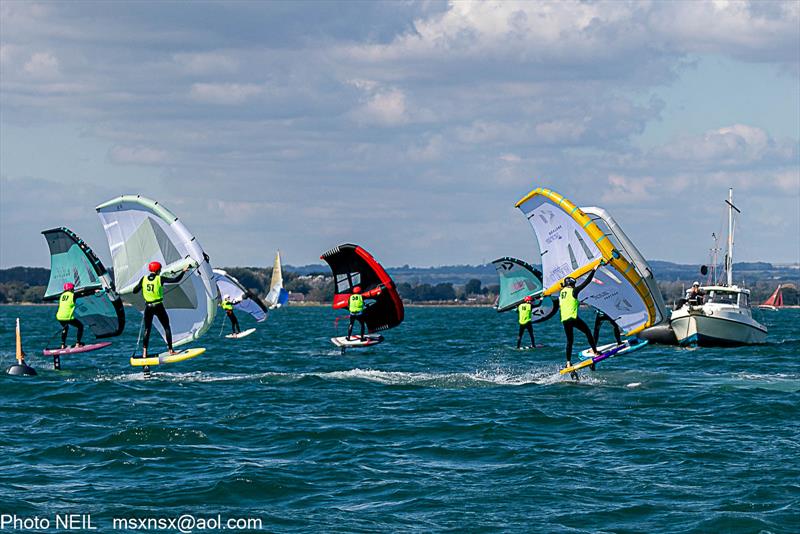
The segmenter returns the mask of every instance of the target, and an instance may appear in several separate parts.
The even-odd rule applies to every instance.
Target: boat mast
[[[734,230],[733,217],[733,211],[735,210],[739,213],[741,213],[739,209],[733,204],[732,188],[729,188],[729,196],[726,202],[728,205],[728,239],[726,261],[727,282],[727,286],[730,287],[733,285],[733,275],[732,271],[733,259]]]

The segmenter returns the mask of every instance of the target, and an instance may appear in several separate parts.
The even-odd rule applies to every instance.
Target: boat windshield
[[[738,303],[740,308],[745,308],[749,307],[748,293],[740,293],[739,295],[739,299]]]
[[[718,304],[722,304],[737,305],[737,293],[724,291],[713,290],[709,292],[706,302],[713,302]]]

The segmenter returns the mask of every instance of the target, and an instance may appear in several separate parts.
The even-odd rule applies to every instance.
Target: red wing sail
[[[346,308],[347,300],[354,286],[359,286],[367,301],[363,316],[369,332],[371,333],[395,327],[403,321],[404,315],[403,304],[393,281],[379,263],[365,250],[359,246],[351,244],[343,244],[324,253],[321,258],[329,264],[333,273],[335,285],[334,308]]]

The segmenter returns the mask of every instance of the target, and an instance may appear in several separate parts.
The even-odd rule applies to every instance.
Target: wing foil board
[[[626,345],[614,345],[614,348],[595,357],[584,360],[579,363],[565,368],[559,371],[562,375],[575,372],[576,371],[590,366],[615,355],[623,349]]]
[[[234,333],[226,335],[225,337],[231,339],[240,339],[246,337],[250,335],[256,331],[256,328],[252,328],[248,329],[238,333]]]
[[[352,336],[348,341],[347,336],[343,336],[331,338],[331,342],[338,347],[347,348],[355,348],[372,346],[380,343],[385,339],[380,335],[368,335],[362,339],[358,336]]]
[[[631,338],[633,339],[625,340],[622,344],[612,343],[598,347],[598,351],[602,354],[612,350],[617,347],[621,349],[614,354],[618,355],[635,351],[641,349],[649,343],[647,340],[640,340],[636,338]],[[580,352],[581,359],[591,359],[593,356],[590,347]]]
[[[147,358],[137,357],[133,357],[129,360],[131,365],[137,367],[151,366],[175,363],[194,358],[204,353],[207,349],[203,348],[190,348],[172,355],[167,352],[162,353],[155,356],[148,356]]]
[[[69,347],[62,349],[43,349],[43,356],[55,356],[77,354],[89,352],[101,349],[110,346],[112,342],[98,342],[100,343],[88,344],[78,347]]]

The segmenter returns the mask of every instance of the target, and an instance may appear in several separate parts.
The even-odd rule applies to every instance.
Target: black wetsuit
[[[238,320],[233,311],[234,310],[226,310],[226,314],[229,319],[231,323],[232,331],[233,334],[237,334],[241,332]]]
[[[350,314],[349,321],[349,325],[347,337],[348,341],[351,338],[353,327],[356,320],[360,323],[360,337],[363,341],[365,333],[365,322],[363,316],[363,312],[356,314]]]
[[[621,336],[621,332],[619,327],[616,323],[611,317],[606,314],[602,312],[598,312],[595,319],[594,328],[593,332],[595,341],[599,345],[599,333],[601,326],[603,322],[609,322],[613,327],[614,334],[617,344],[622,344]]]
[[[166,340],[169,352],[173,351],[172,340],[172,336],[168,314],[163,304],[163,301],[152,303],[146,303],[144,313],[144,325],[143,348],[146,351],[148,347],[153,318],[154,316],[158,318],[164,330]],[[161,276],[161,280],[162,284],[169,283],[178,283],[183,277],[186,272],[182,272],[174,277]],[[141,279],[133,289],[133,293],[137,293],[141,291],[142,283]]]
[[[83,325],[78,319],[74,318],[68,321],[59,321],[62,327],[61,336],[61,344],[63,348],[66,344],[66,341],[68,333],[69,326],[74,326],[77,330],[77,336],[76,345],[81,345],[82,335],[83,337],[84,327]]]
[[[571,357],[574,339],[574,329],[577,329],[583,333],[587,339],[592,349],[596,352],[596,346],[594,338],[589,328],[583,320],[578,316],[561,322],[564,328],[567,341],[566,348],[566,358],[568,365],[571,361]],[[580,284],[575,287],[573,291],[573,296],[579,300],[579,292],[587,286],[592,280],[597,270],[593,270],[587,278]]]

